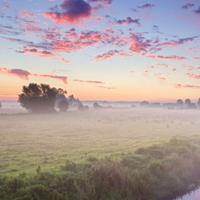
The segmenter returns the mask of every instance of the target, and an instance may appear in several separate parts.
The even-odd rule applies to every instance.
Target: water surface
[[[200,200],[200,188],[196,190],[188,194],[187,194],[180,198],[175,199],[178,200]]]

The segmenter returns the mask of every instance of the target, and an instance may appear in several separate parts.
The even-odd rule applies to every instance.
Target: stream
[[[196,190],[195,190],[192,192],[187,194],[182,197],[180,197],[174,200],[200,200],[200,188]]]

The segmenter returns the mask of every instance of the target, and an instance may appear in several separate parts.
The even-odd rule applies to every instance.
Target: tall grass
[[[23,174],[13,177],[0,177],[0,199],[3,200],[171,200],[178,196],[190,191],[194,189],[200,185],[200,139],[174,139],[167,143],[158,145],[147,148],[142,148],[133,153],[125,155],[119,160],[115,160],[107,159],[99,160],[92,158],[84,163],[79,164],[68,162],[61,167],[59,173],[48,172],[42,172],[43,169],[37,168],[35,175],[29,175]]]

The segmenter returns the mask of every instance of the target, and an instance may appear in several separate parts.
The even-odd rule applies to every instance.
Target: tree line
[[[47,84],[43,84],[31,83],[27,86],[23,86],[22,88],[22,92],[23,93],[19,94],[18,100],[22,107],[33,113],[46,113],[59,112],[63,112],[67,111],[70,106],[74,106],[76,107],[80,110],[85,110],[89,109],[89,107],[84,105],[83,104],[79,99],[74,97],[74,95],[71,95],[67,97],[67,91],[60,88],[51,87],[51,86]],[[147,101],[141,101],[140,104],[141,107],[152,107],[157,108],[162,107],[170,109],[176,109],[174,108],[183,109],[193,109],[200,108],[200,97],[196,103],[192,103],[191,99],[188,98],[184,100],[180,99],[179,99],[174,103],[164,103],[162,104],[158,102],[154,103],[151,103]],[[92,105],[95,109],[104,108],[112,108],[112,106],[106,106],[108,107],[103,106],[96,102]],[[1,101],[0,103],[0,109],[2,106]],[[131,107],[135,107],[135,105],[131,105]]]
[[[195,109],[200,108],[200,97],[195,104],[193,101],[192,103],[191,99],[188,98],[184,100],[180,99],[176,99],[178,100],[174,103],[160,103],[158,102],[152,103],[148,101],[141,101],[140,104],[141,107],[146,107],[159,108],[164,107],[162,108],[175,109]],[[136,105],[132,105],[133,108]]]

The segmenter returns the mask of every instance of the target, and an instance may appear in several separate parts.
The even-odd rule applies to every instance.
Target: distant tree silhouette
[[[197,104],[197,105],[200,109],[200,99],[199,97]]]
[[[161,103],[157,102],[153,102],[155,103],[151,103],[150,106],[154,108],[160,108],[161,107]]]
[[[189,98],[185,100],[185,105],[189,107],[190,107],[191,103],[191,100]]]
[[[184,103],[185,102],[181,99],[179,99],[176,101],[176,105],[179,107],[183,107]]]
[[[55,106],[56,98],[58,94],[64,92],[62,89],[51,88],[50,86],[46,84],[41,84],[31,83],[27,86],[23,86],[22,92],[19,96],[19,101],[22,106],[31,112],[54,112],[55,110]]]
[[[82,111],[87,110],[89,110],[89,106],[85,105],[82,105],[84,104],[80,101],[79,100],[78,106],[78,110]]]
[[[67,92],[60,88],[58,89],[58,93],[56,97],[57,106],[60,112],[64,112],[68,109],[69,105],[69,102],[65,95]]]
[[[74,102],[76,102],[76,97],[75,99],[74,95],[70,95],[68,98],[69,104],[72,105],[73,105]]]
[[[93,106],[95,109],[104,108],[97,102],[95,102],[93,105]]]
[[[193,109],[197,108],[196,104],[191,102],[191,100],[190,99],[186,99],[185,102],[185,104],[186,108]]]
[[[69,104],[72,106],[79,107],[80,104],[82,104],[80,100],[79,99],[74,97],[74,95],[70,95],[68,98]]]
[[[147,101],[142,101],[141,103],[140,101],[140,106],[149,106],[149,102]]]
[[[87,110],[90,108],[88,106],[84,105],[83,104],[79,99],[74,97],[74,95],[70,95],[68,98],[69,105],[73,107],[77,107],[79,111],[80,109],[81,111],[83,110]]]

